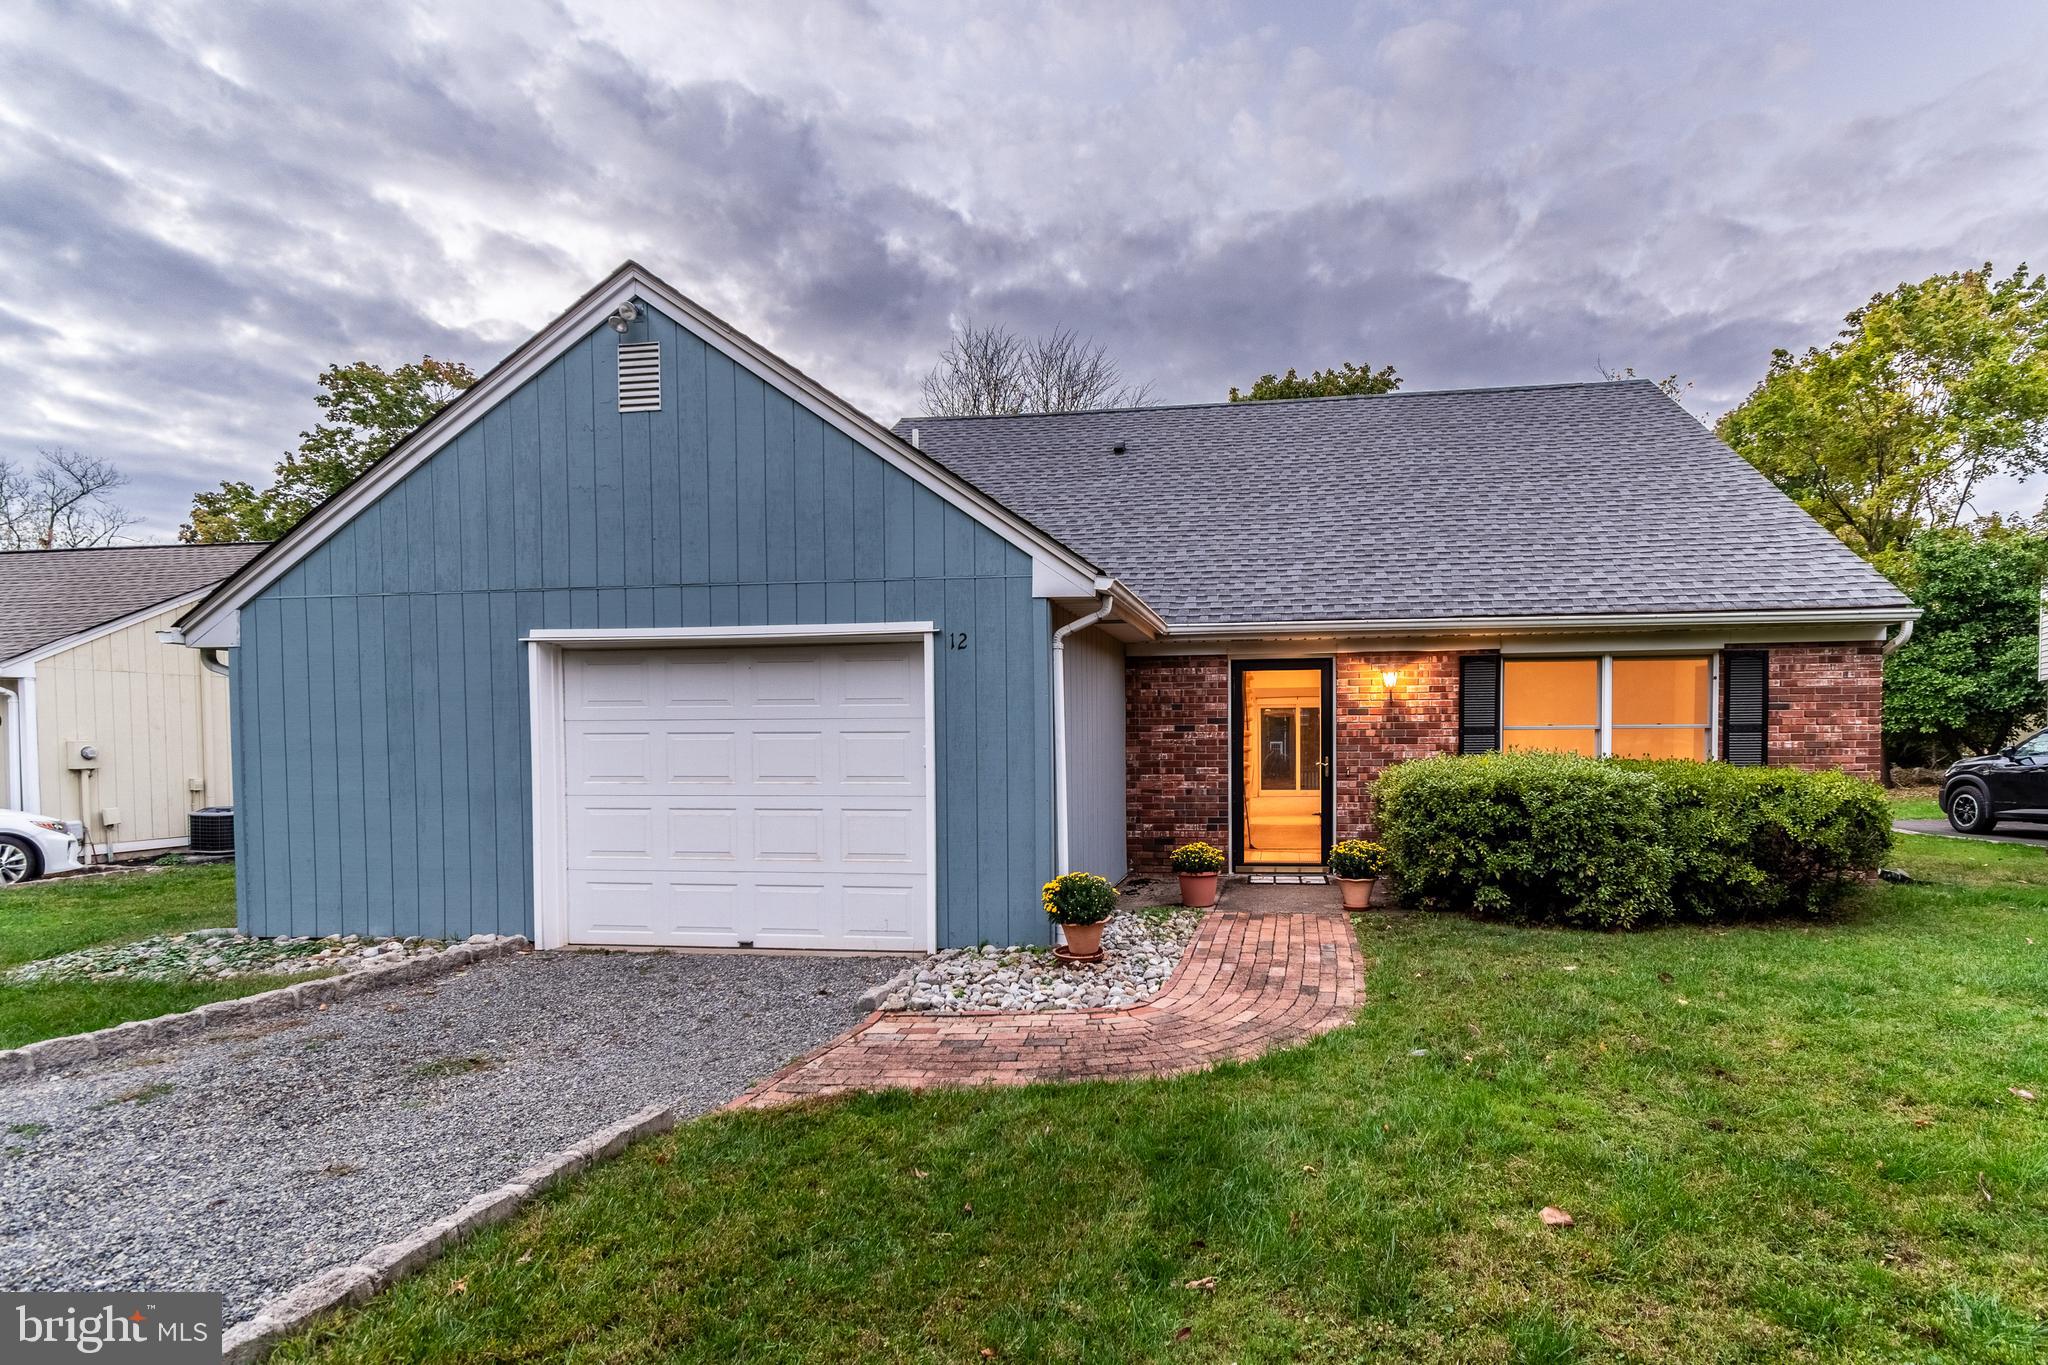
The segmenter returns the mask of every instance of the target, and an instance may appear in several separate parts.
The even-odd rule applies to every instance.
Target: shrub
[[[1427,908],[1467,910],[1508,919],[1622,928],[1676,918],[1720,920],[1817,911],[1833,903],[1860,872],[1873,871],[1890,843],[1889,809],[1874,785],[1844,775],[1681,761],[1594,760],[1566,755],[1516,753],[1422,760],[1390,768],[1375,787],[1380,826],[1404,901]]]
[[[1327,861],[1332,875],[1345,879],[1376,879],[1384,873],[1387,859],[1387,850],[1381,843],[1360,839],[1351,839],[1338,842],[1329,850]]]
[[[1205,842],[1195,842],[1176,847],[1170,855],[1172,869],[1177,873],[1204,874],[1220,872],[1226,866],[1227,858],[1223,851]]]
[[[1049,917],[1056,923],[1068,925],[1083,925],[1101,922],[1113,914],[1119,892],[1106,880],[1096,874],[1070,871],[1045,884],[1042,890],[1042,903]]]

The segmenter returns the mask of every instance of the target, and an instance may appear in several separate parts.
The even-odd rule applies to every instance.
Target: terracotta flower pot
[[[1101,943],[1104,926],[1103,921],[1086,924],[1066,924],[1062,926],[1066,948],[1073,957],[1092,958],[1101,953]]]
[[[1356,879],[1337,877],[1336,880],[1341,890],[1343,907],[1348,911],[1361,911],[1367,909],[1375,878]]]
[[[1211,872],[1198,874],[1178,873],[1182,905],[1189,908],[1209,908],[1216,904],[1219,874]]]

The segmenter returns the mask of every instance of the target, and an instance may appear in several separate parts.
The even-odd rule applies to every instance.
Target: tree
[[[1885,661],[1884,732],[1888,757],[1900,763],[1945,763],[1962,753],[1994,750],[2048,706],[2048,692],[2037,679],[2040,589],[2048,558],[2048,538],[1989,519],[1975,527],[1924,531],[1893,560],[1892,576],[1924,611],[1910,640]]]
[[[39,450],[36,467],[25,471],[9,461],[0,460],[0,550],[43,550],[108,544],[135,519],[110,496],[129,482],[127,476],[105,460],[61,447]]]
[[[1002,325],[979,326],[970,321],[959,328],[922,384],[926,411],[933,416],[980,416],[1073,411],[1092,408],[1142,405],[1150,395],[1150,384],[1127,385],[1105,346],[1083,338],[1063,327],[1035,339],[1021,338]]]
[[[1247,393],[1233,386],[1228,393],[1232,403],[1284,399],[1384,394],[1399,388],[1402,381],[1390,365],[1376,371],[1347,361],[1340,367],[1315,371],[1305,380],[1292,367],[1281,377],[1268,372],[1255,381]]]
[[[1999,473],[2022,476],[2048,468],[2048,286],[2023,266],[2001,280],[1989,265],[1899,286],[1849,314],[1836,341],[1798,356],[1778,349],[1766,377],[1743,403],[1720,418],[1720,436],[1831,531],[1882,567],[1924,529],[1959,527],[1970,513],[1972,496],[1985,480]]]
[[[465,364],[428,357],[387,370],[366,361],[330,366],[317,379],[322,392],[314,399],[325,415],[275,467],[275,481],[260,491],[245,481],[225,481],[218,490],[195,494],[190,523],[181,529],[181,539],[191,543],[275,540],[475,382],[476,376]]]

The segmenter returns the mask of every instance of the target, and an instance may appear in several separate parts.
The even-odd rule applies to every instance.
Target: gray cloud
[[[0,32],[0,458],[61,442],[112,458],[133,472],[146,535],[170,535],[196,487],[262,474],[313,418],[313,377],[330,361],[443,355],[488,365],[624,257],[635,256],[886,420],[913,410],[918,378],[959,317],[1075,328],[1103,340],[1162,401],[1209,399],[1265,370],[1355,360],[1396,364],[1414,387],[1583,378],[1603,364],[1692,378],[1696,408],[1727,407],[1760,376],[1771,347],[1824,341],[1850,306],[1898,281],[1991,259],[2013,264],[2048,240],[2048,78],[1999,56],[2038,47],[2048,16],[2014,3],[1999,53],[1914,6],[1836,16],[1756,4],[1690,15],[1681,29],[1630,6],[1563,5],[1546,12],[1392,3],[1276,11],[1250,6],[878,3],[645,10],[502,0],[435,8],[42,5],[11,14]]]

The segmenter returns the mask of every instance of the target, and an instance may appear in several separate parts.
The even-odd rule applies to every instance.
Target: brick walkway
[[[1119,1010],[942,1015],[907,1013],[875,1014],[851,1032],[785,1068],[733,1103],[735,1107],[766,1107],[849,1090],[989,1085],[1166,1075],[1202,1069],[1225,1059],[1247,1059],[1346,1024],[1362,1000],[1363,968],[1352,924],[1343,912],[1325,908],[1335,893],[1328,888],[1236,886],[1206,919],[1179,967],[1160,994],[1143,1004]]]

